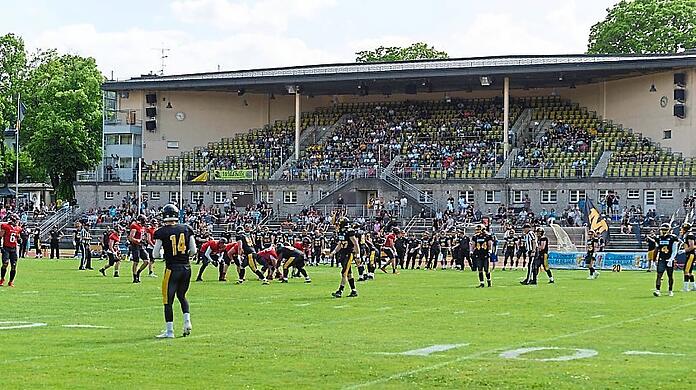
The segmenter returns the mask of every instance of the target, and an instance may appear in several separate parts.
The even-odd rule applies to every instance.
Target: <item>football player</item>
[[[105,271],[109,268],[113,266],[114,268],[114,277],[119,277],[119,273],[120,263],[121,259],[119,246],[120,242],[120,234],[121,230],[120,226],[116,225],[110,230],[107,241],[106,251],[108,262],[109,263],[98,271],[104,276],[106,276]]]
[[[311,283],[311,280],[305,269],[305,255],[299,250],[293,247],[286,245],[281,245],[274,250],[276,251],[278,260],[282,263],[283,275],[282,273],[281,283],[288,283],[288,279],[289,267],[294,267],[305,279],[305,283]]]
[[[9,218],[8,222],[0,224],[0,229],[3,238],[2,251],[2,266],[0,270],[0,286],[4,286],[8,265],[10,268],[8,287],[14,287],[14,281],[16,276],[18,256],[17,255],[17,243],[22,230],[18,223],[19,217],[15,214],[11,214]]]
[[[217,240],[211,239],[202,244],[198,256],[202,263],[197,276],[196,281],[197,282],[203,281],[202,276],[208,265],[211,264],[215,267],[218,265],[219,257],[224,251],[227,244],[227,239],[223,237]]]
[[[677,254],[679,242],[678,237],[671,233],[671,227],[669,223],[664,223],[659,228],[660,234],[657,243],[657,269],[656,288],[652,295],[658,297],[661,295],[660,288],[661,290],[662,275],[666,272],[668,277],[669,297],[673,296],[673,288],[674,278],[673,280],[674,262]]]
[[[510,223],[506,228],[503,238],[504,244],[504,259],[502,271],[505,271],[509,259],[510,265],[510,269],[512,269],[514,264],[513,261],[515,257],[515,252],[517,244],[516,235],[514,228]]]
[[[686,256],[684,270],[684,284],[683,291],[687,292],[689,291],[696,290],[696,286],[694,282],[693,267],[694,269],[694,253],[696,249],[696,237],[692,232],[692,228],[691,223],[685,222],[680,229],[681,237],[683,244],[683,250]]]
[[[189,307],[189,303],[186,297],[191,277],[191,267],[189,261],[189,256],[196,256],[195,240],[193,231],[188,225],[178,224],[179,216],[179,209],[172,204],[166,204],[162,210],[162,217],[165,225],[155,231],[154,236],[155,241],[153,252],[156,257],[160,257],[160,250],[164,250],[165,271],[162,283],[162,293],[164,309],[165,325],[167,329],[156,338],[174,338],[173,323],[173,304],[175,295],[179,301],[183,315],[183,337],[188,336],[192,329]]]
[[[144,269],[148,267],[149,261],[147,253],[144,248],[145,243],[144,238],[144,225],[146,222],[145,216],[140,215],[130,224],[130,231],[128,236],[129,246],[129,250],[131,257],[132,265],[133,283],[140,283],[140,274]],[[143,263],[139,266],[141,259]]]
[[[352,274],[352,265],[355,260],[359,261],[361,255],[359,243],[355,231],[349,227],[349,221],[347,217],[340,217],[338,220],[338,228],[336,234],[337,243],[336,248],[332,251],[331,255],[336,257],[337,261],[341,266],[341,281],[338,290],[332,293],[333,298],[341,298],[346,282],[350,285],[351,291],[349,297],[357,297],[358,295],[355,285],[355,281]]]
[[[536,232],[537,241],[536,248],[536,253],[534,257],[532,275],[533,273],[533,280],[528,284],[537,285],[537,278],[540,268],[543,268],[549,279],[549,284],[554,284],[554,279],[552,273],[548,265],[548,239],[545,235],[544,227],[537,227]]]
[[[488,287],[491,287],[491,275],[489,269],[490,257],[492,245],[492,238],[481,224],[475,226],[475,233],[472,239],[473,247],[473,256],[474,265],[478,273],[479,283],[478,288],[482,288],[485,287],[484,282],[484,271],[486,278]]]
[[[657,247],[657,238],[654,229],[651,229],[646,237],[647,249],[647,272],[651,272],[653,265],[656,261],[656,257],[657,253],[656,249]]]

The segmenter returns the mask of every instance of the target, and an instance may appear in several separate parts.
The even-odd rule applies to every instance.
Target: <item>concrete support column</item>
[[[301,128],[300,130],[301,104],[301,97],[300,93],[299,88],[296,87],[295,94],[295,160],[299,159],[300,143],[300,136]]]
[[[504,148],[503,147],[504,158],[507,158],[510,149],[509,140],[509,81],[509,77],[504,77],[504,89],[503,93],[504,107],[504,123],[503,121],[504,132],[503,136],[504,136],[503,142]]]

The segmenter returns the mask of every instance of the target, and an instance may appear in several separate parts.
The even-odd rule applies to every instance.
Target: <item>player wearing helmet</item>
[[[227,238],[221,237],[218,241],[211,239],[202,244],[199,253],[199,257],[202,261],[202,264],[197,275],[196,282],[203,281],[202,277],[204,272],[208,265],[212,263],[214,267],[217,266],[219,257],[223,252],[227,243]]]
[[[191,267],[189,261],[189,256],[196,256],[196,245],[193,231],[188,225],[178,224],[179,214],[179,209],[172,204],[166,204],[162,210],[163,226],[154,232],[155,243],[153,253],[156,257],[160,257],[160,249],[164,251],[165,271],[162,281],[162,292],[166,330],[156,338],[174,338],[173,327],[173,304],[175,295],[180,302],[183,315],[183,337],[189,336],[192,328],[190,316],[189,305],[186,295],[189,287],[191,276]]]
[[[144,215],[139,215],[134,222],[131,223],[128,238],[129,244],[130,242],[129,250],[131,257],[132,265],[133,283],[140,283],[140,274],[144,269],[148,267],[149,261],[148,255],[145,249],[145,227],[146,219]],[[142,265],[138,265],[142,259]]]
[[[673,277],[674,263],[677,254],[679,242],[678,237],[671,233],[671,227],[669,223],[664,223],[659,227],[660,234],[658,238],[657,249],[657,269],[656,288],[653,295],[657,297],[661,295],[660,290],[663,275],[666,271],[668,278],[669,296],[673,296],[673,285],[674,281]]]
[[[548,239],[545,235],[544,227],[537,227],[536,232],[537,241],[536,252],[533,263],[533,270],[532,274],[533,278],[529,284],[536,285],[537,283],[537,278],[540,268],[543,268],[549,279],[549,284],[554,284],[554,279],[552,273],[548,265]]]
[[[492,247],[492,238],[481,224],[475,226],[475,233],[472,238],[473,252],[473,259],[475,268],[478,272],[479,283],[478,288],[485,287],[484,282],[484,271],[486,276],[487,286],[491,288],[491,276],[489,268],[490,264],[490,254]]]
[[[350,228],[348,218],[344,217],[338,219],[336,236],[337,242],[336,248],[332,251],[331,255],[336,257],[338,262],[341,266],[341,281],[338,290],[331,295],[336,298],[341,298],[346,282],[349,283],[351,290],[349,297],[357,297],[357,291],[355,287],[355,281],[352,274],[352,263],[360,258],[360,246],[354,230]]]
[[[657,262],[656,261],[657,250],[656,252],[657,245],[657,237],[654,230],[655,229],[651,229],[646,237],[647,249],[647,272],[652,271],[653,263]]]

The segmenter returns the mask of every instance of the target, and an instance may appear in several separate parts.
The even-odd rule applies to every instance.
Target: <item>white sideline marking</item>
[[[547,314],[542,317],[550,318],[556,316],[553,314]]]
[[[505,312],[503,313],[499,313],[496,315],[501,316],[508,316],[512,314],[509,312]]]
[[[304,307],[309,306],[312,304],[310,303],[302,303],[294,305],[298,307]]]
[[[456,311],[452,313],[454,314],[464,314],[467,312],[463,310],[459,311]]]
[[[512,359],[529,360],[545,362],[552,361],[568,361],[592,357],[598,355],[597,350],[587,349],[568,348],[550,347],[530,347],[526,348],[521,348],[503,352],[499,356],[503,358]],[[551,358],[525,358],[520,356],[530,352],[540,351],[542,350],[573,350],[576,352],[571,355],[567,355]]]
[[[270,301],[262,301],[257,303],[260,305],[271,304],[273,303]]]
[[[428,356],[433,353],[437,352],[441,352],[461,347],[468,346],[468,342],[463,344],[453,344],[433,345],[423,348],[396,353],[382,352],[378,352],[375,354],[386,355],[394,355],[417,356]]]
[[[22,294],[37,294],[40,292],[38,291],[23,291]]]
[[[596,315],[589,317],[594,319],[604,317],[604,315],[603,315],[599,314],[601,315]]]
[[[496,348],[483,351],[468,355],[465,355],[451,360],[423,367],[394,374],[390,376],[370,381],[352,385],[344,386],[343,389],[356,389],[384,383],[407,376],[413,375],[447,366],[464,360],[476,358],[484,355],[523,346],[518,344],[501,348]],[[696,302],[676,306],[669,309],[647,315],[600,326],[547,338],[534,341],[527,343],[530,344],[548,342],[595,332],[601,330],[648,319],[670,313],[676,310],[681,310],[685,307],[694,306]]]
[[[696,318],[692,317],[690,317],[683,320],[686,321],[692,321],[696,320]]]
[[[89,297],[96,296],[100,296],[100,294],[98,293],[88,293],[84,294],[81,294],[82,297]]]
[[[668,356],[685,356],[684,354],[680,353],[664,353],[660,352],[642,351],[626,351],[622,353],[625,355],[647,355]]]
[[[62,325],[62,327],[67,328],[80,328],[99,329],[112,329],[111,327],[83,324],[69,324],[67,325]]]
[[[22,329],[25,328],[39,327],[46,326],[46,323],[31,322],[21,321],[0,321],[0,330]]]
[[[133,296],[127,295],[120,295],[115,298],[130,298]]]

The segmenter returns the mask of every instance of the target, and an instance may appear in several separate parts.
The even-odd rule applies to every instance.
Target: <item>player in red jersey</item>
[[[108,260],[108,264],[100,269],[99,268],[99,272],[104,276],[106,276],[105,271],[109,268],[113,266],[114,268],[114,277],[119,277],[119,270],[121,258],[120,257],[120,252],[119,248],[121,228],[117,224],[112,231],[111,229],[108,239],[107,247],[106,252]]]
[[[243,253],[242,246],[240,242],[232,242],[225,245],[223,252],[223,259],[219,263],[219,281],[226,281],[226,274],[230,264],[235,263],[235,265],[238,261],[239,256]]]
[[[154,243],[154,233],[159,227],[156,219],[152,219],[145,229],[145,242],[146,252],[148,256],[148,276],[156,278],[157,276],[154,270],[155,258],[153,253]]]
[[[131,223],[128,239],[129,243],[129,250],[132,263],[133,283],[140,283],[140,273],[149,265],[149,259],[147,253],[144,248],[145,242],[145,230],[144,225],[146,222],[145,216],[139,215],[135,221]],[[138,265],[141,259],[144,262],[138,268]]]
[[[278,261],[278,255],[276,252],[274,243],[272,245],[258,252],[257,254],[259,261],[262,265],[261,271],[267,273],[266,280],[273,280],[273,274],[277,271]]]
[[[223,237],[218,240],[209,239],[209,240],[202,244],[199,253],[199,257],[202,261],[202,265],[199,271],[196,281],[203,281],[202,278],[203,273],[207,266],[211,263],[215,266],[217,266],[219,257],[225,250],[227,243],[227,239]]]
[[[8,266],[9,265],[10,269],[9,282],[8,287],[14,287],[14,281],[16,274],[18,256],[17,255],[17,244],[22,228],[18,224],[18,218],[14,213],[10,217],[8,222],[0,224],[0,231],[2,234],[3,239],[2,252],[2,267],[0,273],[0,286],[4,285],[6,275]]]
[[[394,227],[392,232],[386,235],[384,245],[382,246],[382,250],[385,254],[389,260],[380,268],[384,273],[387,273],[386,269],[387,265],[391,264],[392,272],[395,274],[399,272],[396,269],[396,257],[395,244],[396,236],[400,231],[398,227]]]

